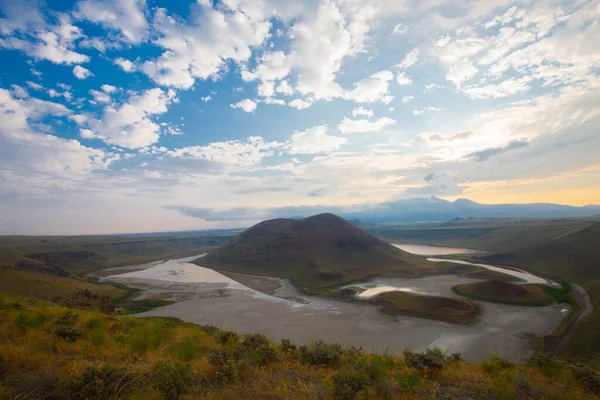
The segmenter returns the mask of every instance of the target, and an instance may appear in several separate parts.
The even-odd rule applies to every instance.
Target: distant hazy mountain
[[[376,205],[372,208],[353,212],[340,213],[345,219],[355,219],[364,222],[379,223],[402,222],[432,222],[447,221],[457,218],[516,218],[539,217],[576,217],[600,215],[600,205],[590,205],[582,207],[578,207],[546,203],[518,204],[498,204],[490,205],[477,203],[466,199],[458,199],[452,202],[435,197],[430,198],[416,198],[399,200]]]
[[[262,222],[246,230],[225,244],[196,261],[199,265],[213,267],[222,270],[290,278],[295,285],[305,288],[313,288],[392,271],[410,273],[426,269],[424,260],[420,257],[409,254],[376,237],[350,222],[332,214],[321,214],[300,220],[279,218]]]

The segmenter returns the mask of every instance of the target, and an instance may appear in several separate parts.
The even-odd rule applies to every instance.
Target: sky
[[[358,206],[414,197],[466,198],[483,203],[549,202],[576,205],[600,203],[600,1],[426,0],[223,0],[219,1],[113,0],[0,0],[0,234],[93,234],[242,227],[249,222],[194,217],[194,208],[218,215],[240,206],[255,209],[309,206]]]

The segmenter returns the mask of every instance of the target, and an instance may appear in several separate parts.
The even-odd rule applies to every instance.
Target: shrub
[[[454,352],[447,358],[451,361],[460,362],[466,361],[465,360],[460,352]]]
[[[523,398],[532,398],[534,394],[530,383],[527,377],[519,373],[515,379],[514,385],[515,389],[514,391],[516,398],[520,399]]]
[[[63,315],[59,317],[54,321],[54,325],[52,331],[54,335],[66,340],[70,342],[75,342],[80,339],[83,335],[83,330],[77,327],[73,326],[78,318],[78,314],[73,313],[72,311],[69,311]]]
[[[66,382],[63,386],[63,390],[65,397],[71,400],[80,400],[93,399],[108,400],[125,396],[133,390],[133,385],[138,378],[135,374],[124,369],[105,365],[101,368],[88,366],[81,376]]]
[[[343,352],[342,345],[335,343],[331,343],[329,344],[319,340],[310,347],[306,346],[300,346],[300,355],[301,361],[310,365],[319,366],[333,365],[338,363]]]
[[[341,372],[332,376],[334,395],[338,398],[344,400],[350,400],[355,399],[358,393],[368,387],[370,383],[367,377],[359,372],[353,372],[349,373]]]
[[[239,358],[246,358],[250,359],[259,365],[263,366],[277,360],[278,356],[274,349],[270,348],[268,339],[263,334],[254,334],[250,335],[246,335],[241,343],[236,350],[236,356]]]
[[[35,399],[56,399],[60,398],[60,394],[57,391],[59,380],[58,375],[53,371],[44,371],[40,372],[32,372],[22,376],[13,383],[16,390],[16,394],[15,398],[20,399],[32,398]]]
[[[197,341],[192,337],[186,336],[174,347],[173,352],[176,357],[184,361],[188,361],[199,358],[200,354],[200,350]]]
[[[219,331],[216,336],[219,343],[224,345],[236,343],[239,339],[239,335],[237,333],[230,331]]]
[[[597,395],[600,394],[600,374],[595,370],[587,365],[581,364],[572,366],[572,370],[575,377],[581,381],[585,388],[589,393]]]
[[[134,328],[126,341],[132,350],[138,352],[142,353],[156,348],[170,335],[172,331],[165,321],[161,320],[154,320],[151,324],[147,324]]]
[[[178,400],[183,394],[187,393],[192,380],[192,373],[190,367],[187,365],[179,362],[171,364],[171,363],[160,362],[156,364],[154,371],[156,388],[166,400]]]
[[[239,378],[239,371],[236,359],[229,353],[223,350],[207,353],[208,362],[216,369],[216,376],[219,381],[223,383],[231,383],[237,381]]]
[[[15,318],[15,323],[22,334],[29,330],[40,326],[44,323],[46,319],[44,315],[40,314],[34,315],[22,311],[17,314]]]
[[[422,378],[418,373],[411,371],[406,367],[405,370],[394,376],[399,385],[401,390],[405,393],[413,393],[416,388],[422,383]]]
[[[403,352],[406,363],[410,367],[418,369],[428,369],[434,371],[440,371],[444,366],[446,361],[446,357],[442,351],[438,348],[431,348],[433,349],[428,349],[423,352],[415,352],[410,349],[405,349]]]
[[[287,353],[295,352],[297,348],[298,347],[294,344],[288,339],[284,338],[285,339],[281,339],[281,343],[279,347],[282,352],[289,352]]]
[[[500,357],[496,356],[492,356],[484,359],[481,364],[485,372],[494,374],[499,372],[502,370],[510,368],[514,365],[506,360]]]

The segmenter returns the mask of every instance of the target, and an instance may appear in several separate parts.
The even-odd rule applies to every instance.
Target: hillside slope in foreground
[[[586,365],[539,357],[527,365],[515,365],[498,358],[490,358],[479,364],[465,363],[457,353],[447,357],[438,348],[421,353],[406,351],[403,356],[369,354],[359,349],[348,349],[336,344],[317,342],[309,346],[297,346],[283,339],[280,344],[272,344],[261,334],[242,336],[209,326],[197,326],[174,319],[118,317],[97,312],[62,307],[55,304],[0,296],[0,399],[181,399],[357,399],[567,399],[600,398],[600,377],[597,371]]]
[[[333,214],[320,214],[315,216],[299,220],[287,219],[275,219],[262,222],[252,227],[197,261],[199,265],[230,271],[290,278],[295,285],[302,288],[317,288],[370,276],[393,272],[408,275],[419,275],[431,268],[423,258],[407,253],[372,235],[355,225]]]

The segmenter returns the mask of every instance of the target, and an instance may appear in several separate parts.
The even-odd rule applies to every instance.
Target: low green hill
[[[196,261],[198,265],[231,271],[290,278],[297,286],[307,289],[322,287],[384,273],[403,273],[407,275],[417,275],[430,268],[422,257],[409,254],[370,234],[354,224],[332,214],[322,214],[300,220],[284,219],[276,219],[262,222],[250,228],[206,256]]]
[[[492,302],[508,304],[531,306],[538,306],[547,305],[553,302],[553,298],[546,293],[542,288],[531,285],[517,284],[504,281],[489,280],[459,285],[453,288],[454,292],[462,296]]]

